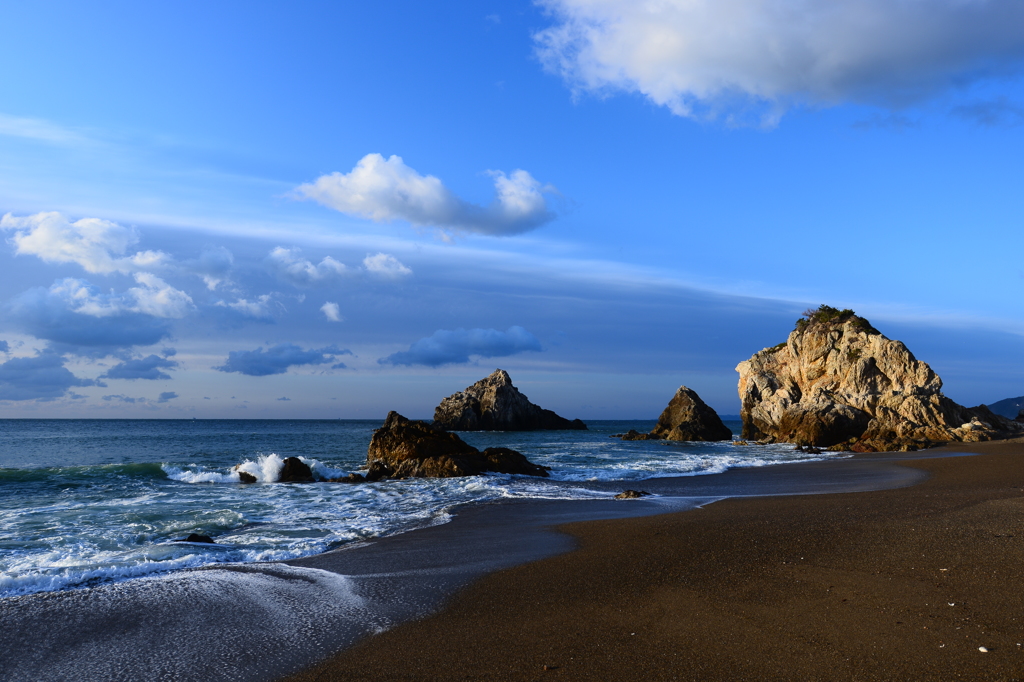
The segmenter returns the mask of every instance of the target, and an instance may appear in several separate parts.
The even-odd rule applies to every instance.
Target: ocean
[[[275,482],[284,458],[296,455],[322,479],[357,471],[365,462],[366,449],[378,420],[0,420],[0,598],[83,588],[208,565],[280,561],[315,555],[349,544],[448,522],[459,505],[516,499],[561,500],[605,500],[627,488],[643,488],[644,479],[713,474],[740,467],[758,467],[834,456],[801,454],[789,445],[739,445],[735,443],[624,442],[608,436],[631,429],[650,431],[654,421],[591,421],[587,431],[460,433],[464,440],[477,447],[506,446],[523,452],[531,461],[551,467],[551,478],[493,475],[453,479],[421,479],[360,484],[287,484]],[[174,542],[193,533],[211,536],[217,544]],[[258,484],[241,485],[237,468],[257,476]],[[740,422],[726,422],[737,433]]]

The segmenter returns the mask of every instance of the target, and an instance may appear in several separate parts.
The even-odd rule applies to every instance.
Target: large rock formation
[[[587,426],[579,419],[571,421],[532,403],[513,385],[507,372],[498,368],[494,373],[467,388],[444,399],[435,410],[434,424],[447,430],[480,431],[585,430]]]
[[[366,479],[372,481],[384,478],[453,477],[477,475],[489,471],[501,473],[546,476],[549,468],[532,464],[519,452],[506,448],[488,448],[481,452],[464,442],[455,434],[436,428],[427,422],[410,420],[393,411],[388,414],[383,426],[375,431],[368,448]]]
[[[732,432],[723,423],[715,411],[704,403],[695,391],[685,386],[681,386],[660,416],[657,424],[650,434],[666,440],[687,441],[719,441],[732,439]]]
[[[902,342],[890,340],[852,311],[822,306],[814,311],[807,311],[785,343],[761,351],[738,365],[743,438],[771,442],[787,442],[861,451],[911,450],[953,441],[979,441],[1019,434],[1019,426],[983,407],[965,408],[941,394],[942,381],[925,362],[918,361]]]

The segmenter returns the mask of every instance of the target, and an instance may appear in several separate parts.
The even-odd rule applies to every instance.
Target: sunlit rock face
[[[445,398],[435,410],[434,424],[448,430],[475,431],[514,431],[587,429],[586,425],[578,419],[571,421],[532,403],[513,385],[510,377],[506,371],[498,369],[490,375],[461,391]]]
[[[942,381],[926,363],[919,361],[902,342],[886,338],[866,320],[850,311],[823,306],[804,315],[784,344],[762,350],[737,366],[744,439],[772,442],[786,442],[859,451],[913,450],[952,441],[969,442],[1018,435],[1019,426],[983,407],[967,408],[942,395]]]

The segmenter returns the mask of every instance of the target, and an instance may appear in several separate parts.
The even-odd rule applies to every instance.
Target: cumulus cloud
[[[52,399],[62,397],[72,387],[104,385],[93,380],[78,378],[64,367],[64,358],[56,353],[44,352],[34,357],[12,358],[0,365],[0,400],[10,400],[15,401],[39,399]]]
[[[334,346],[305,350],[296,344],[284,343],[265,349],[261,347],[250,351],[231,351],[225,364],[213,368],[223,372],[236,372],[250,376],[264,376],[285,373],[291,366],[318,365],[334,362],[338,355],[352,355],[351,351]]]
[[[375,255],[367,255],[363,261],[363,265],[367,272],[382,277],[390,279],[397,279],[408,276],[412,274],[412,270],[400,262],[397,258],[392,255],[383,253],[378,253]]]
[[[93,274],[128,274],[153,272],[186,274],[200,277],[209,289],[213,290],[226,279],[233,265],[233,255],[225,247],[209,246],[203,249],[198,258],[179,261],[163,251],[146,250],[124,255],[140,240],[135,230],[110,221],[96,218],[84,218],[73,222],[59,212],[45,212],[19,218],[9,213],[0,218],[0,229],[12,231],[11,241],[17,255],[33,255],[48,263],[74,263]]]
[[[529,231],[553,219],[555,214],[548,209],[545,194],[557,192],[552,185],[542,185],[525,170],[516,170],[507,175],[499,171],[491,171],[495,186],[495,199],[485,207],[466,202],[453,194],[437,177],[420,174],[394,155],[386,159],[381,154],[371,153],[363,157],[349,173],[337,172],[317,178],[314,182],[301,185],[295,190],[299,198],[310,199],[346,214],[371,219],[378,222],[405,220],[415,225],[490,235],[509,235]]]
[[[103,293],[87,281],[71,278],[57,280],[47,289],[38,286],[19,295],[4,307],[6,318],[35,337],[48,340],[79,353],[88,347],[104,353],[105,349],[154,344],[170,335],[170,327],[166,319],[180,315],[191,302],[187,296],[181,297],[174,291],[164,291],[156,282],[149,280],[150,285],[130,290],[124,294]]]
[[[272,250],[266,260],[270,270],[283,279],[297,286],[311,286],[317,284],[331,282],[346,274],[347,269],[345,265],[329,256],[325,257],[317,265],[307,259],[301,257],[301,250],[297,248],[287,248],[278,246]]]
[[[76,263],[88,272],[96,274],[129,273],[163,266],[171,261],[170,255],[156,251],[140,251],[128,256],[120,256],[139,240],[134,230],[110,221],[94,218],[85,218],[72,222],[60,212],[44,212],[28,216],[16,217],[9,213],[0,218],[0,228],[14,231],[11,240],[18,255],[33,255],[48,263]]]
[[[153,380],[164,380],[172,378],[162,369],[173,369],[178,367],[178,363],[156,355],[150,355],[143,358],[133,359],[122,362],[109,369],[101,378],[134,380],[138,379]]]
[[[636,92],[682,116],[716,116],[738,100],[762,104],[762,116],[770,120],[795,102],[827,106],[851,101],[897,108],[986,78],[1019,72],[1024,60],[1024,3],[1014,0],[668,0],[636,3],[630,0],[539,0],[556,22],[535,35],[537,53],[547,69],[562,76],[574,90],[601,93],[619,91]]]
[[[74,278],[66,278],[55,281],[45,295],[52,300],[62,302],[65,307],[72,312],[96,318],[108,318],[133,313],[160,318],[182,318],[192,309],[192,299],[182,291],[175,289],[159,278],[149,273],[137,273],[133,276],[141,286],[131,288],[122,294],[100,292],[97,288],[87,281]]]
[[[157,402],[160,403],[165,403],[170,400],[175,399],[179,397],[176,392],[163,392],[159,394]]]
[[[503,332],[493,329],[474,329],[438,330],[433,335],[421,339],[412,344],[409,350],[396,353],[377,361],[381,364],[400,365],[422,365],[435,367],[447,364],[456,364],[469,362],[472,355],[484,358],[509,356],[527,351],[541,351],[542,347],[538,339],[521,326],[513,326]]]
[[[345,319],[341,315],[339,305],[333,302],[325,302],[320,309],[323,313],[328,321],[337,322],[341,322]]]

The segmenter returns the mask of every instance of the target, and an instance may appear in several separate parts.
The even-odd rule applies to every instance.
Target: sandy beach
[[[577,550],[491,574],[458,593],[439,613],[374,636],[289,680],[727,680],[746,679],[857,680],[935,679],[1012,680],[1024,675],[1024,439],[950,447],[975,456],[915,459],[900,464],[927,472],[931,478],[911,487],[873,492],[728,499],[695,510],[648,517],[571,524],[560,529],[578,541]]]

